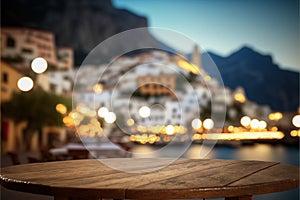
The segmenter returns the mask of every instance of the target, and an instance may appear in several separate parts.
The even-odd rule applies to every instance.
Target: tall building
[[[203,70],[202,65],[201,54],[200,54],[198,45],[195,45],[193,50],[191,62],[193,62],[191,63],[197,66],[200,72],[204,71]]]

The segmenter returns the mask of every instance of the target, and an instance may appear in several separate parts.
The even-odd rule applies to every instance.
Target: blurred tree
[[[41,139],[42,128],[47,125],[52,126],[63,126],[63,115],[56,111],[56,105],[60,103],[65,105],[70,112],[72,105],[71,100],[54,94],[48,93],[39,88],[26,93],[13,93],[12,97],[9,101],[1,103],[1,107],[2,117],[5,118],[11,119],[17,124],[26,121],[27,125],[24,131],[26,146],[28,150],[30,144],[31,139],[34,133],[38,132],[40,141]]]

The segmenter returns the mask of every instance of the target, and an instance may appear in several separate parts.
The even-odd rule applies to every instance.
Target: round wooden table
[[[157,158],[153,159],[117,158],[112,159],[106,159],[105,162],[117,163],[131,171],[138,170],[142,168],[160,169],[155,171],[144,173],[128,173],[112,169],[103,164],[99,161],[94,159],[29,164],[7,167],[1,169],[1,185],[9,189],[38,194],[52,195],[57,199],[67,199],[71,198],[90,199],[112,198],[117,199],[165,199],[200,198],[217,198],[224,197],[231,200],[251,199],[252,195],[269,193],[282,191],[294,188],[299,186],[299,167],[273,162],[251,161],[223,160],[183,159],[179,159],[164,168],[161,167],[167,163],[169,159]]]

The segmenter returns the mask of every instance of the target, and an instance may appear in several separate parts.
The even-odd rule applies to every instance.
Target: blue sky
[[[171,29],[181,33],[192,39],[207,51],[212,51],[222,56],[226,56],[245,45],[249,46],[263,54],[271,54],[275,62],[284,68],[294,70],[300,71],[299,50],[299,0],[199,0],[113,0],[114,5],[118,8],[125,8],[134,12],[139,15],[147,17],[149,26]],[[168,38],[159,38],[164,42],[184,52],[189,52],[192,48],[180,43],[168,40]]]

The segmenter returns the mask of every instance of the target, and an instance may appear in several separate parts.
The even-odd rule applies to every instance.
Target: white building
[[[69,70],[67,71],[50,71],[45,73],[45,75],[47,75],[49,83],[49,90],[54,93],[60,95],[65,95],[70,96],[73,90],[73,87],[75,72],[74,70]]]

